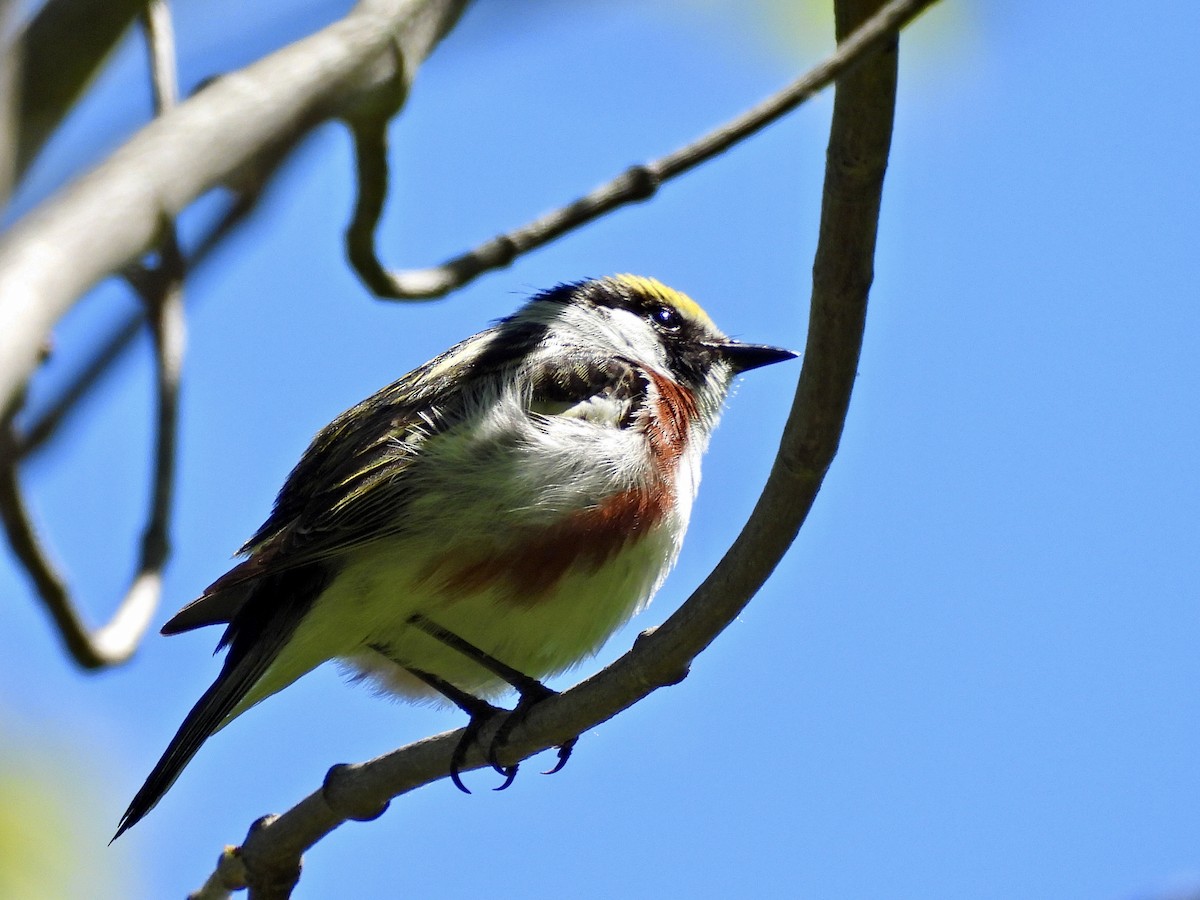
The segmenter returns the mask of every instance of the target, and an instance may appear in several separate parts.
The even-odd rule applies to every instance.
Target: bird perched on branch
[[[119,823],[118,837],[155,806],[207,738],[242,713],[327,660],[337,659],[385,688],[408,698],[445,697],[470,713],[475,730],[494,708],[486,700],[516,687],[520,711],[550,693],[537,679],[564,671],[591,654],[655,594],[678,555],[700,476],[700,462],[734,374],[794,357],[789,350],[726,338],[694,301],[650,278],[621,275],[557,286],[533,297],[517,313],[452,348],[339,416],[316,436],[278,493],[271,515],[239,552],[247,556],[162,628],[169,635],[219,623],[227,625],[218,647],[228,649],[222,671],[188,715]],[[450,768],[457,785],[459,764],[473,730],[469,728]]]

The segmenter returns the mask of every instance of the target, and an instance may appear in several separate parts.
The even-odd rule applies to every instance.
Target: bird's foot
[[[498,758],[513,730],[522,723],[535,705],[558,694],[534,678],[514,668],[420,614],[414,614],[407,622],[446,646],[452,648],[494,674],[516,690],[520,698],[516,706],[499,728],[489,744],[485,757],[489,763],[506,780],[494,790],[504,790],[512,784],[517,774],[518,762],[508,766],[501,765]],[[461,761],[471,740],[475,738],[487,719],[475,724],[476,714],[453,694],[435,685],[473,718],[455,755]],[[544,774],[554,774],[564,767],[578,739],[578,735],[558,747],[558,762]],[[460,780],[455,778],[455,784],[462,788]],[[480,701],[470,695],[466,695],[472,700]],[[496,709],[485,703],[491,711]]]
[[[489,745],[486,757],[493,768],[505,775],[506,781],[499,787],[493,790],[505,790],[515,779],[518,763],[506,768],[499,763],[499,756],[514,729],[524,722],[531,710],[538,704],[559,694],[534,679],[526,678],[521,686],[514,685],[520,693],[519,702],[496,732]],[[578,740],[577,736],[557,747],[558,758],[556,764],[542,774],[555,774],[565,766]]]

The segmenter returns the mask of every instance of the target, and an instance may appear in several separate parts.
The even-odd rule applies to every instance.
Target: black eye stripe
[[[660,329],[671,332],[683,330],[687,323],[687,317],[672,303],[658,295],[612,279],[599,279],[590,281],[565,284],[539,295],[540,299],[564,303],[580,301],[600,307],[625,310],[639,316],[643,316]]]

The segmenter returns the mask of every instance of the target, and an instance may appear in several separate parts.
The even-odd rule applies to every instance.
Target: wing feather
[[[238,582],[335,556],[362,544],[403,530],[403,510],[413,490],[408,472],[423,443],[462,421],[482,380],[504,378],[545,338],[546,323],[509,319],[464,341],[341,414],[318,433],[282,486],[270,516],[238,552],[251,557],[207,589],[205,596],[214,595]],[[207,601],[210,610],[224,607],[225,599]],[[195,616],[183,620],[206,618],[197,610]]]

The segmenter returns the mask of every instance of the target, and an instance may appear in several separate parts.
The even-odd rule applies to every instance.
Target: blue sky
[[[480,772],[470,798],[441,782],[399,800],[378,822],[346,825],[310,853],[297,896],[692,897],[1154,898],[1200,885],[1200,668],[1198,388],[1200,236],[1198,7],[1182,0],[1143,10],[1068,0],[1057,4],[943,3],[902,42],[901,89],[864,353],[841,451],[800,539],[749,609],[697,662],[689,678],[583,737],[568,768],[550,779],[528,772],[501,795]],[[343,264],[339,234],[351,206],[349,140],[337,125],[321,129],[290,164],[268,207],[193,282],[175,546],[158,624],[226,568],[230,552],[264,519],[275,491],[315,430],[347,406],[554,282],[622,270],[653,275],[693,295],[730,334],[802,348],[830,101],[826,96],[732,152],[671,184],[652,202],[622,211],[435,305],[393,306],[370,300]],[[425,68],[393,136],[394,192],[380,242],[394,265],[426,265],[518,224],[638,162],[679,146],[786,82],[831,41],[777,42],[721,4],[524,4],[476,7]],[[71,846],[124,897],[183,896],[257,815],[287,808],[317,786],[330,763],[364,759],[461,722],[460,714],[391,704],[322,670],[250,713],[207,744],[160,807],[111,849],[103,849],[125,804],[219,664],[210,654],[217,632],[149,639],[129,667],[88,677],[71,668],[8,556],[0,560],[0,737],[8,770],[61,782],[78,796]],[[26,475],[38,513],[94,621],[126,585],[145,495],[150,387],[144,345]],[[755,371],[742,381],[714,440],[684,557],[652,607],[579,671],[588,672],[628,648],[636,631],[662,620],[698,583],[738,531],[765,477],[799,367]],[[131,47],[43,160],[29,193],[39,193],[143,116],[140,49]],[[262,12],[248,44],[225,47],[241,4],[179,11],[185,84],[229,68],[338,14],[322,3],[298,19]],[[57,342],[63,359],[128,299],[106,286],[65,323]],[[70,367],[52,362],[39,391]]]

